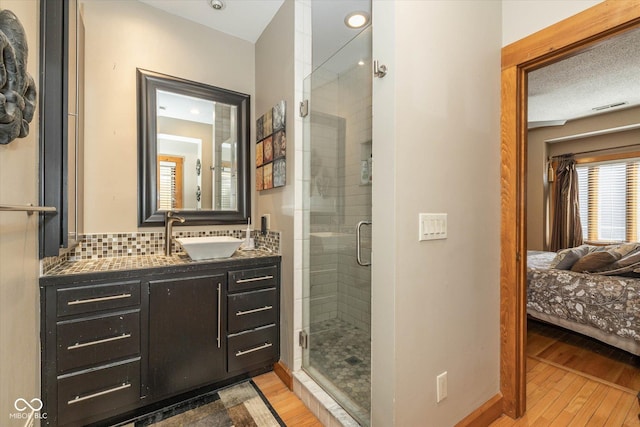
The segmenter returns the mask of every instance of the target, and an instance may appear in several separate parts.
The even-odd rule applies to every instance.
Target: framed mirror
[[[186,224],[234,224],[247,222],[250,210],[249,128],[250,100],[249,95],[137,68],[137,80],[139,160],[139,226],[157,226],[164,223],[164,213],[168,210],[179,212],[186,220]]]

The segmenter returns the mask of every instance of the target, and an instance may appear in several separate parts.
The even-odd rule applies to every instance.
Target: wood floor
[[[528,326],[527,365],[527,412],[523,418],[516,420],[504,416],[492,423],[491,427],[567,426],[586,427],[640,427],[640,406],[637,395],[640,390],[640,358],[612,348],[577,334],[536,322],[530,322]],[[309,411],[298,397],[286,387],[272,371],[253,379],[287,426],[295,427],[322,426],[318,419]]]
[[[515,421],[505,416],[491,424],[491,427],[518,426],[574,426],[578,427],[595,426],[626,427],[639,426],[640,405],[636,394],[640,389],[640,370],[638,366],[638,358],[585,337],[553,327],[535,322],[529,322],[528,329],[527,358],[527,411],[524,417]]]
[[[540,322],[530,320],[528,324],[527,345],[527,355],[553,364],[557,364],[565,367],[618,385],[633,393],[640,391],[640,357],[624,351],[602,343],[594,339],[560,328]]]
[[[285,385],[274,372],[269,372],[253,378],[253,380],[271,404],[286,425],[292,427],[322,427],[320,421],[311,413],[300,399],[291,391]]]

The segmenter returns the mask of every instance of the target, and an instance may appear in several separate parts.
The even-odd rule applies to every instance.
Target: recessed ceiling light
[[[200,111],[196,108],[192,108],[190,111],[191,114],[196,115],[200,114]]]
[[[225,3],[221,0],[209,0],[209,5],[215,10],[220,10],[224,8],[225,7]]]
[[[360,11],[350,13],[346,16],[344,21],[346,25],[350,28],[356,29],[361,28],[369,23],[369,14],[365,12]]]

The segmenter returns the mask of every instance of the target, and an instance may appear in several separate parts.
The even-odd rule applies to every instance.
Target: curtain
[[[559,159],[556,172],[555,189],[553,196],[553,221],[551,233],[551,240],[550,251],[556,251],[567,248],[579,246],[583,243],[583,237],[579,211],[578,184],[578,178],[576,170],[575,161],[572,156],[566,156]]]

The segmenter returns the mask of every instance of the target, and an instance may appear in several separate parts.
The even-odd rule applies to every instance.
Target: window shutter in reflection
[[[160,161],[159,182],[159,204],[158,208],[161,210],[171,210],[176,208],[176,200],[175,196],[176,190],[176,165],[174,162],[164,161]]]

